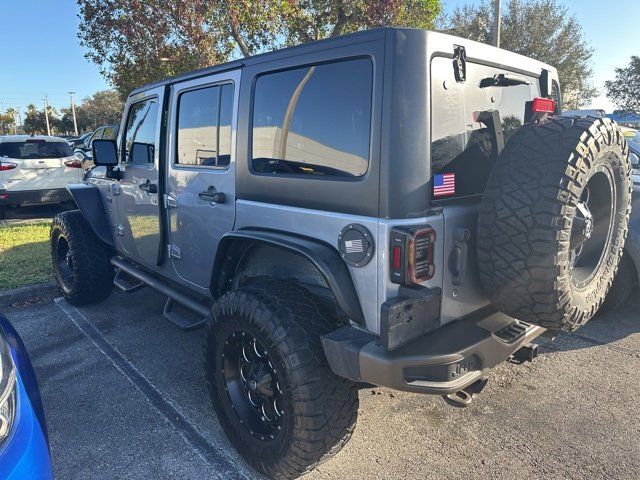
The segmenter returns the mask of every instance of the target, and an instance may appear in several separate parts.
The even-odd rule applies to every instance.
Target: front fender
[[[306,258],[318,271],[322,275],[334,298],[338,307],[347,317],[359,324],[364,325],[365,321],[358,297],[348,268],[334,247],[322,242],[308,238],[273,231],[246,229],[227,233],[221,240],[215,260],[212,279],[212,293],[215,299],[221,294],[225,282],[233,273],[228,265],[229,259],[229,248],[239,241],[247,241],[251,243],[260,243],[283,249]]]
[[[85,219],[99,239],[110,246],[115,248],[115,243],[105,209],[102,196],[99,189],[95,185],[89,184],[71,184],[66,187]]]

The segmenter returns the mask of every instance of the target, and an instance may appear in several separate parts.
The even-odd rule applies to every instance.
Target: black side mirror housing
[[[94,140],[92,145],[93,161],[95,165],[100,166],[112,167],[118,165],[117,148],[117,143],[113,140],[100,139],[98,140]]]

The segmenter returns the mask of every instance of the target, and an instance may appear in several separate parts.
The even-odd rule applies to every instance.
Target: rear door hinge
[[[165,202],[165,208],[169,209],[170,208],[177,208],[178,204],[177,203],[177,198],[172,195],[169,194],[164,196]]]
[[[464,46],[455,45],[453,59],[454,75],[457,83],[464,83],[466,80],[466,50]]]
[[[168,244],[168,250],[170,258],[181,259],[181,252],[180,248],[172,244]]]

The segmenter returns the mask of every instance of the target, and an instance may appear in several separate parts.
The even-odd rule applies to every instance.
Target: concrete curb
[[[59,291],[56,282],[52,278],[52,280],[42,283],[35,284],[4,291],[0,292],[0,305],[5,306],[10,304],[27,300],[34,297],[52,296],[59,295]]]

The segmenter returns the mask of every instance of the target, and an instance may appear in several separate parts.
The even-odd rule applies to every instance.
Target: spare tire
[[[486,186],[478,220],[478,258],[481,283],[492,304],[499,310],[513,317],[553,330],[573,331],[581,326],[595,314],[605,299],[614,279],[623,251],[631,206],[631,167],[628,157],[628,147],[617,124],[606,118],[555,116],[525,125],[509,140],[493,168]]]

